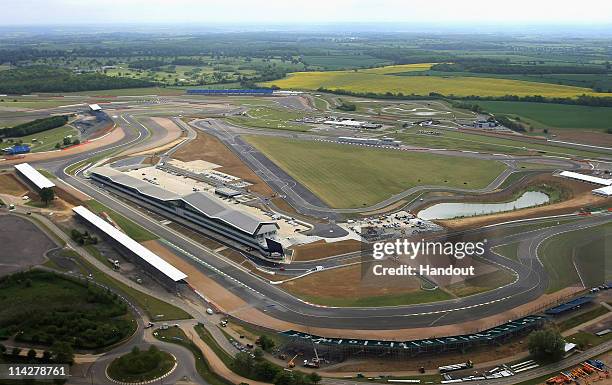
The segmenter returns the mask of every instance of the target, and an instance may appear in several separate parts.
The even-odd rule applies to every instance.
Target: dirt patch
[[[574,131],[564,130],[554,130],[556,135],[555,140],[565,141],[569,142],[580,143],[604,147],[608,147],[612,148],[612,135],[599,132],[586,131],[578,130]]]
[[[0,176],[0,192],[6,194],[18,197],[20,197],[29,193],[29,188],[18,179],[14,174],[10,173],[2,173]]]
[[[64,187],[56,186],[55,190],[55,194],[57,198],[58,198],[66,203],[71,206],[77,206],[82,205],[85,201],[90,199],[82,194],[78,194],[78,191],[74,192],[71,190],[65,189]]]
[[[359,251],[361,247],[361,242],[354,240],[345,240],[331,243],[327,243],[323,240],[290,248],[293,250],[292,261],[306,261],[319,259],[327,257]]]
[[[400,280],[394,280],[390,279],[387,285],[380,285],[380,280],[370,280],[362,278],[362,268],[361,264],[351,265],[351,266],[333,269],[309,275],[299,279],[284,283],[280,286],[289,292],[299,296],[333,297],[336,298],[356,298],[373,297],[394,294],[402,294],[411,293],[420,290],[420,280],[417,278],[404,278]],[[337,279],[340,275],[343,279]]]
[[[188,144],[184,146],[174,153],[173,158],[186,162],[196,160],[203,160],[223,166],[215,170],[238,177],[252,184],[249,189],[256,193],[269,197],[274,196],[274,191],[247,166],[229,149],[220,141],[212,135],[202,133],[198,133],[197,137]]]

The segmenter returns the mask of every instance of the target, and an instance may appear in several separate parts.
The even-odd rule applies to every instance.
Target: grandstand
[[[86,208],[82,206],[77,206],[72,209],[77,216],[100,232],[124,255],[134,262],[141,266],[159,282],[165,286],[173,290],[178,291],[181,284],[185,283],[186,274],[176,268],[154,253],[131,238],[127,235]]]
[[[279,333],[290,340],[287,345],[288,349],[305,350],[315,345],[319,355],[324,355],[327,359],[342,360],[355,356],[364,357],[370,356],[375,357],[387,356],[400,358],[422,354],[432,354],[445,352],[460,351],[484,345],[497,345],[517,336],[524,335],[533,330],[542,327],[548,318],[541,315],[532,315],[477,333],[471,334],[407,341],[372,340],[337,338],[328,338],[292,330]]]
[[[188,89],[186,92],[187,94],[196,95],[273,95],[273,89]]]
[[[583,296],[564,303],[549,309],[545,311],[545,314],[555,316],[576,309],[591,302],[595,299],[591,296]]]
[[[56,185],[29,164],[27,163],[23,163],[15,165],[15,169],[18,175],[20,175],[27,183],[29,185],[35,188],[36,191],[39,192],[43,189],[48,188],[54,188]]]

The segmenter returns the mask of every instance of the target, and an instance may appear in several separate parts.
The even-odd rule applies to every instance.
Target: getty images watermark
[[[429,277],[459,277],[468,278],[477,275],[473,261],[477,258],[483,257],[485,253],[486,240],[480,241],[446,241],[442,240],[428,241],[421,239],[400,239],[376,241],[370,244],[369,251],[365,256],[368,260],[366,265],[369,274],[378,277],[424,276]]]

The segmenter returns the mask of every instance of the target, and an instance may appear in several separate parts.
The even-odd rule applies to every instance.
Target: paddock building
[[[82,220],[103,234],[108,241],[123,255],[140,266],[152,276],[156,280],[168,288],[174,291],[178,291],[185,282],[187,275],[170,264],[162,258],[145,247],[88,209],[82,206],[77,206],[72,209],[75,214]]]
[[[91,179],[105,185],[117,193],[146,207],[154,209],[160,214],[171,220],[188,225],[192,228],[229,246],[242,249],[256,250],[265,255],[273,253],[268,249],[268,239],[272,240],[276,237],[279,226],[275,221],[264,221],[245,211],[236,209],[211,194],[199,191],[184,195],[180,195],[160,187],[149,181],[142,180],[108,167],[102,167],[91,170]]]

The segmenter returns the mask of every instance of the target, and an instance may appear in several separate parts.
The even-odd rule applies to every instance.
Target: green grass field
[[[560,234],[545,241],[538,250],[538,254],[549,276],[548,292],[552,293],[569,286],[584,283],[584,287],[598,286],[612,277],[612,257],[608,251],[612,237],[612,222],[607,224],[575,231]]]
[[[345,307],[370,307],[393,306],[424,303],[430,303],[452,299],[453,297],[446,292],[440,289],[433,290],[420,290],[408,293],[398,294],[391,294],[379,296],[348,298],[340,298],[332,296],[318,296],[308,295],[303,293],[299,294],[300,298],[309,302],[326,306]]]
[[[171,354],[160,350],[153,346],[146,350],[142,350],[135,348],[130,352],[114,359],[107,368],[107,373],[110,378],[116,381],[140,383],[139,382],[151,381],[160,377],[169,372],[175,364],[176,360]]]
[[[258,128],[277,129],[295,131],[306,131],[310,128],[307,124],[302,124],[292,121],[304,116],[304,114],[279,108],[275,108],[260,106],[251,108],[247,111],[247,115],[241,116],[234,116],[227,119],[228,121],[237,125]]]
[[[295,72],[282,79],[262,83],[266,86],[277,86],[284,89],[298,89],[315,90],[322,88],[333,90],[343,90],[361,93],[369,92],[383,94],[389,92],[396,94],[401,93],[405,94],[428,95],[433,92],[445,95],[468,96],[472,95],[489,96],[503,96],[509,94],[523,96],[540,95],[546,97],[574,97],[584,94],[598,96],[604,96],[609,95],[604,93],[596,93],[587,88],[517,80],[475,77],[441,76],[394,76],[395,74],[410,71],[424,71],[430,68],[431,64],[389,66],[372,69],[353,71],[305,72]]]
[[[98,202],[94,200],[90,200],[85,203],[87,208],[96,213],[106,212],[112,219],[125,233],[138,242],[142,242],[159,238],[142,227]]]
[[[501,163],[465,158],[379,149],[373,149],[341,144],[295,140],[283,138],[248,136],[244,138],[333,208],[362,207],[372,205],[409,188],[420,185],[435,185],[475,189],[485,187],[506,167]]]
[[[310,67],[315,67],[316,69],[333,70],[349,69],[354,68],[374,66],[389,64],[389,61],[377,58],[367,55],[341,55],[325,56],[305,55],[303,58],[304,62]]]
[[[73,100],[60,98],[50,99],[44,99],[33,97],[22,98],[8,97],[2,97],[0,100],[0,107],[14,108],[25,109],[43,109],[75,104]]]
[[[70,126],[66,125],[66,126],[59,127],[39,133],[12,139],[16,141],[20,140],[25,144],[30,144],[32,152],[39,152],[55,150],[55,147],[57,143],[61,144],[66,136],[70,135],[74,138],[78,137],[78,130]],[[35,142],[31,141],[36,138]]]
[[[567,128],[582,129],[606,129],[612,127],[612,107],[595,107],[572,105],[539,103],[517,102],[491,101],[476,102],[488,112],[520,116],[536,127]]]
[[[401,140],[405,143],[421,147],[463,150],[520,155],[532,154],[538,152],[544,152],[557,155],[591,157],[596,157],[601,156],[601,152],[595,151],[580,150],[547,144],[543,144],[486,135],[481,135],[457,131],[453,131],[443,130],[441,135],[436,136],[423,134],[418,134],[416,128],[402,133],[392,135],[397,139]]]

